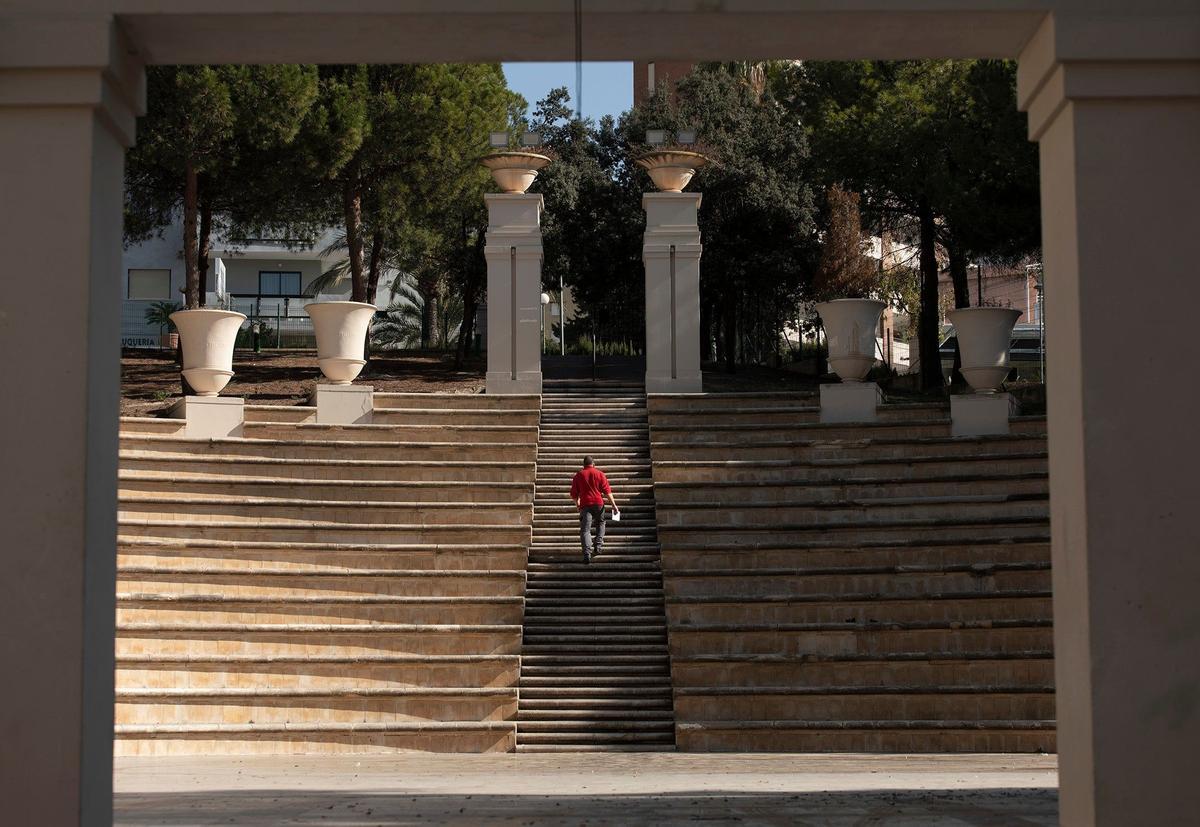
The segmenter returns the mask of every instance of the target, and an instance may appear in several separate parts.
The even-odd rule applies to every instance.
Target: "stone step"
[[[667,636],[665,626],[662,631],[643,634],[624,630],[599,632],[591,629],[577,634],[571,634],[569,629],[557,629],[549,633],[528,633],[523,638],[523,644],[527,646],[547,646],[570,644],[585,646],[606,645],[612,646],[667,645]]]
[[[429,411],[449,409],[459,410],[464,409],[487,411],[516,410],[539,410],[543,398],[537,394],[519,395],[491,395],[476,393],[377,392],[373,394],[374,410],[408,409],[420,409]]]
[[[983,471],[977,475],[959,475],[936,479],[906,479],[866,478],[855,480],[791,482],[745,482],[729,484],[699,483],[667,483],[656,486],[654,494],[657,505],[662,509],[677,506],[694,507],[719,507],[743,504],[778,505],[854,500],[870,500],[914,498],[942,498],[955,495],[974,496],[1045,495],[1048,491],[1048,475],[1044,472],[996,475]]]
[[[520,672],[522,678],[596,677],[650,675],[670,677],[669,665],[664,662],[657,664],[599,665],[540,665],[522,664]]]
[[[806,654],[790,657],[779,655],[740,655],[677,657],[672,659],[671,670],[677,688],[715,686],[729,690],[741,687],[790,687],[795,690],[821,691],[826,687],[840,687],[843,692],[858,688],[869,691],[908,687],[942,686],[975,690],[992,686],[1028,686],[1051,687],[1054,682],[1054,663],[1049,649],[1039,652],[1017,652],[1003,657],[991,652],[946,653],[933,651],[910,655],[875,658],[868,656],[813,659]]]
[[[1052,603],[1048,586],[1040,592],[983,593],[970,595],[940,594],[918,594],[901,598],[866,594],[829,596],[816,595],[803,599],[792,598],[767,601],[715,595],[707,599],[693,599],[685,602],[667,599],[667,614],[672,630],[692,624],[733,626],[740,625],[757,626],[775,624],[826,624],[850,622],[865,625],[869,624],[951,622],[977,624],[992,620],[1048,621],[1052,616]]]
[[[186,420],[177,418],[155,417],[133,417],[121,416],[119,422],[119,431],[120,435],[131,434],[155,434],[163,436],[183,437],[186,427]]]
[[[725,602],[807,599],[812,598],[835,599],[842,595],[853,598],[924,596],[943,594],[964,595],[1004,592],[1029,592],[1047,594],[1051,586],[1049,566],[1039,565],[1033,568],[997,569],[988,570],[857,573],[850,571],[782,576],[768,572],[761,574],[736,570],[726,575],[701,573],[673,574],[665,581],[665,591],[669,599],[681,601],[718,599]],[[538,581],[539,588],[552,582],[560,589],[559,581]]]
[[[327,542],[297,543],[230,541],[183,538],[133,537],[125,535],[118,538],[118,567],[152,566],[161,570],[198,568],[238,571],[285,571],[327,573],[351,573],[363,570],[384,570],[402,567],[409,570],[468,571],[511,570],[525,568],[527,553],[525,543],[508,545],[472,543],[408,544],[336,544]]]
[[[562,688],[575,687],[592,688],[639,687],[670,688],[670,673],[651,675],[617,675],[613,674],[573,676],[559,674],[535,675],[522,673],[519,684],[523,691],[527,688]]]
[[[979,542],[1049,538],[1046,516],[1022,515],[983,518],[971,520],[934,517],[919,521],[906,518],[902,511],[895,520],[876,520],[866,525],[850,521],[768,526],[668,526],[660,523],[658,533],[666,556],[669,550],[693,550],[699,548],[767,547],[790,546],[819,539],[829,546],[876,545],[902,536],[910,544]]]
[[[516,718],[522,731],[537,731],[539,727],[525,726],[526,721],[531,724],[535,722],[548,728],[554,724],[601,724],[609,722],[619,722],[655,724],[673,728],[675,720],[669,711],[649,710],[630,710],[608,709],[548,710],[523,710],[518,713]],[[555,729],[567,729],[562,726]]]
[[[828,623],[751,626],[744,624],[681,625],[672,628],[670,642],[673,656],[692,656],[704,654],[779,655],[795,655],[807,653],[815,657],[826,657],[847,654],[870,655],[984,651],[1010,653],[1049,649],[1052,645],[1052,630],[1048,622],[1020,625],[1001,622],[972,625],[941,621],[934,623],[886,624]]]
[[[290,499],[268,497],[228,499],[224,500],[192,495],[161,496],[130,493],[118,496],[118,520],[176,520],[192,522],[266,522],[300,524],[335,521],[344,523],[453,525],[460,524],[511,526],[528,525],[533,515],[531,503],[493,502],[472,503],[423,501],[409,503],[360,499],[348,500]]]
[[[685,394],[648,394],[646,398],[649,409],[657,413],[677,412],[686,414],[693,410],[730,409],[748,406],[759,408],[776,407],[815,406],[819,404],[817,392],[811,391],[771,391],[767,392],[753,391],[747,392]]]
[[[118,591],[117,622],[124,625],[181,625],[207,623],[251,628],[260,623],[271,624],[336,625],[341,624],[386,625],[514,625],[522,623],[523,600],[519,597],[397,597],[372,595],[340,599],[316,595],[294,600],[266,599],[250,595],[235,598],[210,594],[145,593]]]
[[[172,725],[191,727],[211,724],[248,725],[362,724],[499,721],[511,720],[516,715],[517,693],[513,687],[481,688],[390,688],[329,693],[290,689],[217,690],[213,689],[120,690],[116,693],[115,722],[118,726],[155,726],[159,731]]]
[[[918,566],[932,567],[1023,564],[1048,564],[1050,560],[1049,533],[1045,524],[1024,532],[1027,539],[1009,537],[951,539],[943,542],[916,542],[897,533],[869,544],[838,544],[820,536],[786,545],[764,544],[752,547],[705,545],[664,549],[661,553],[663,569],[670,573],[758,567],[768,570],[786,568],[796,570],[815,571],[822,567],[859,567],[896,568]]]
[[[616,716],[598,716],[594,718],[541,719],[518,716],[518,738],[526,742],[529,735],[542,734],[555,736],[573,733],[586,737],[598,732],[608,733],[628,733],[643,736],[653,734],[674,737],[674,721],[672,716],[668,715],[656,719],[641,717],[624,718]]]
[[[669,664],[669,659],[665,651],[654,653],[634,653],[580,654],[568,653],[564,655],[556,654],[544,654],[528,651],[522,656],[522,665],[533,665],[580,664],[584,665],[601,664],[613,665],[628,664]]]
[[[189,440],[157,435],[126,435],[121,437],[121,448],[132,460],[153,457],[178,461],[196,457],[218,457],[241,458],[252,457],[301,459],[414,460],[430,462],[452,461],[467,462],[533,462],[536,454],[536,444],[489,442],[411,442],[400,444],[389,441],[347,440],[256,439],[232,438],[205,440]]]
[[[578,745],[538,744],[516,743],[515,752],[519,753],[536,754],[589,752],[602,753],[627,753],[672,752],[676,750],[673,742],[669,744],[656,745],[620,744],[596,744]]]
[[[417,502],[533,503],[535,486],[527,482],[422,481],[354,480],[321,480],[280,477],[223,477],[179,471],[171,476],[122,469],[118,476],[119,493],[125,495],[155,496],[167,498],[189,495],[217,500],[240,499],[279,499],[343,501],[356,497],[369,501]]]
[[[532,457],[523,462],[473,462],[460,460],[414,461],[406,459],[358,460],[338,457],[325,459],[283,456],[234,457],[193,454],[178,456],[155,451],[121,450],[120,469],[169,479],[182,471],[193,477],[204,476],[220,480],[265,476],[293,479],[410,482],[531,482],[536,468]]]
[[[747,422],[720,424],[697,418],[688,423],[673,425],[660,424],[656,418],[650,425],[650,440],[655,444],[687,445],[736,441],[754,444],[789,443],[801,440],[913,439],[950,436],[950,420],[947,416],[940,419],[888,421],[866,424],[859,423],[833,424],[817,422],[786,424]]]
[[[788,503],[722,504],[716,503],[659,505],[657,512],[658,527],[663,532],[684,528],[700,530],[786,530],[794,526],[854,525],[864,527],[875,523],[904,524],[936,519],[943,520],[971,521],[981,519],[1049,519],[1048,492],[1024,494],[964,495],[958,496],[844,500],[798,504]]]
[[[1028,453],[1045,448],[1045,436],[1015,434],[1008,436],[974,437],[931,437],[919,439],[796,440],[792,442],[711,441],[687,444],[670,442],[654,442],[649,446],[655,463],[677,461],[728,460],[736,456],[740,462],[779,460],[862,460],[871,461],[909,457],[916,453],[928,453],[931,449],[943,457],[969,457],[975,454],[998,451],[1001,447],[1019,453]]]
[[[554,711],[554,709],[615,709],[646,709],[646,711],[670,711],[672,704],[670,691],[655,690],[651,693],[638,693],[638,691],[619,691],[608,693],[598,689],[594,695],[582,694],[576,690],[566,689],[549,691],[541,690],[534,694],[521,697],[521,709],[538,709],[538,711]]]
[[[572,638],[587,637],[599,640],[631,638],[651,640],[666,640],[667,624],[663,618],[657,623],[635,623],[605,624],[592,622],[540,624],[526,617],[524,625],[525,639],[530,642],[552,638]]]
[[[852,455],[819,457],[810,459],[788,458],[765,460],[739,459],[654,461],[655,488],[698,484],[725,485],[743,483],[751,485],[788,483],[805,484],[835,483],[884,477],[895,480],[915,480],[987,474],[1046,473],[1047,459],[1044,445],[1036,450],[999,453],[982,448],[975,454],[944,455],[931,450],[919,455],[899,453],[895,456],[863,459]]]
[[[758,688],[729,691],[719,687],[682,687],[677,689],[674,700],[676,714],[680,720],[733,721],[761,719],[821,721],[885,721],[902,722],[916,720],[944,721],[985,720],[1052,720],[1055,714],[1054,693],[1045,687],[987,687],[983,688],[933,687],[869,693],[858,688],[840,694],[835,686],[812,692],[799,691],[794,687]]]
[[[313,752],[340,754],[392,754],[398,751],[449,752],[512,752],[515,748],[516,725],[511,721],[432,721],[375,723],[191,724],[170,725],[164,724],[120,725],[114,731],[114,753],[119,756],[290,754]]]
[[[118,528],[122,536],[187,539],[192,537],[239,542],[391,544],[470,543],[486,536],[498,544],[506,545],[527,542],[531,534],[528,526],[478,523],[447,525],[349,523],[336,521],[295,522],[268,520],[256,522],[221,520],[122,519]]]
[[[585,657],[589,660],[597,660],[603,656],[612,655],[621,657],[639,654],[661,656],[667,652],[666,644],[660,642],[648,643],[627,643],[597,642],[593,640],[572,640],[567,642],[546,643],[525,641],[522,649],[523,657],[534,656],[550,656],[556,658]]]
[[[1033,752],[1052,753],[1056,751],[1054,721],[891,721],[772,721],[748,720],[735,722],[721,721],[682,721],[677,724],[676,741],[678,750],[701,752],[868,752],[891,753]]]
[[[218,569],[166,569],[156,566],[128,566],[119,570],[117,593],[136,595],[170,594],[179,597],[187,596],[230,599],[293,600],[316,597],[323,599],[355,599],[397,597],[430,598],[434,596],[484,598],[523,597],[526,572],[494,570],[487,571],[378,570],[337,573],[303,572],[231,572]]]
[[[307,657],[260,659],[219,656],[212,658],[159,659],[155,653],[118,659],[115,672],[117,689],[192,690],[214,689],[252,691],[301,687],[314,692],[342,692],[377,689],[381,687],[422,689],[432,687],[515,687],[521,668],[518,655],[432,656],[401,656],[379,655],[370,658],[338,657],[323,659]]]
[[[498,424],[476,425],[460,425],[445,423],[424,425],[395,422],[373,422],[368,424],[337,425],[309,423],[246,422],[243,427],[243,437],[253,439],[336,441],[411,443],[438,443],[443,442],[536,444],[538,440],[538,426],[532,425]]]
[[[508,410],[485,410],[466,408],[433,408],[411,407],[377,408],[372,411],[371,424],[436,425],[471,426],[478,425],[496,425],[537,426],[541,418],[541,412],[537,407],[523,408],[516,408]]]
[[[343,657],[382,653],[420,655],[455,654],[519,654],[521,645],[520,625],[294,624],[258,624],[254,626],[180,623],[176,624],[124,624],[117,627],[116,652],[117,658],[152,653],[163,659],[211,659],[228,656],[242,656],[259,659],[290,656]]]
[[[551,744],[571,746],[574,751],[582,747],[593,750],[596,746],[620,743],[649,743],[667,745],[674,744],[674,732],[628,732],[603,730],[597,728],[579,732],[531,732],[519,731],[518,736],[521,746]]]
[[[820,410],[816,397],[806,397],[793,402],[779,401],[774,404],[764,404],[761,400],[745,399],[742,404],[698,402],[665,407],[651,406],[651,412],[655,426],[685,426],[698,421],[716,425],[730,425],[747,424],[781,426],[819,423]],[[886,403],[876,408],[878,420],[885,423],[950,418],[949,406],[942,403],[918,403],[896,404]]]

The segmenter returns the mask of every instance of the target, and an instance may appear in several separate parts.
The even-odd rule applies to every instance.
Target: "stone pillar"
[[[0,580],[0,656],[5,678],[0,684],[0,792],[6,824],[111,824],[117,442],[119,397],[123,153],[133,140],[136,116],[143,110],[144,75],[110,21],[83,18],[56,20],[6,19],[0,39],[0,228],[7,278],[0,323],[0,347],[15,367],[0,410],[0,516],[3,529],[3,575]]]
[[[1194,758],[1200,730],[1200,527],[1195,516],[1200,480],[1200,393],[1194,371],[1197,265],[1190,241],[1200,223],[1200,47],[1195,38],[1198,20],[1156,17],[1148,10],[1143,17],[1050,16],[1021,56],[1019,91],[1033,138],[1040,143],[1048,377],[1048,415],[1061,824],[1069,825],[1189,824],[1200,810]]]
[[[697,216],[702,196],[697,193],[654,192],[643,194],[643,205],[647,218],[643,249],[645,269],[646,365],[645,387],[647,393],[699,393],[702,389],[700,356],[699,293],[699,272],[701,247]]]
[[[541,263],[543,255],[540,225],[543,202],[541,194],[485,194],[489,217],[485,254],[487,262],[487,357],[486,390],[487,394],[540,394],[542,382],[540,328]]]

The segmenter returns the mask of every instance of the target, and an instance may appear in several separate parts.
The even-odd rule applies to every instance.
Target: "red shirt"
[[[603,495],[611,492],[609,483],[604,473],[594,466],[589,466],[577,472],[572,481],[570,493],[572,497],[578,499],[580,507],[603,505],[604,499]]]

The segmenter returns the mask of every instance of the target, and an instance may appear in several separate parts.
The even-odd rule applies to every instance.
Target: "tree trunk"
[[[956,309],[970,307],[970,294],[968,278],[968,258],[957,244],[947,243],[947,249]],[[950,377],[950,383],[952,390],[965,389],[967,384],[961,373],[961,354],[957,335],[954,340],[955,348],[953,364]]]
[[[347,171],[343,189],[343,207],[348,255],[352,281],[352,289],[351,300],[357,302],[367,302],[367,288],[364,276],[364,263],[362,229],[362,194],[358,175],[359,161],[355,158]]]
[[[185,163],[185,185],[183,209],[183,240],[185,268],[185,300],[187,309],[194,309],[200,307],[198,260],[199,255],[197,234],[198,190],[197,171],[190,160]]]
[[[958,245],[951,242],[946,245],[949,261],[950,274],[953,286],[954,299],[956,308],[965,308],[970,306],[968,274],[968,260],[966,254]]]
[[[736,371],[737,335],[737,323],[736,302],[731,299],[727,299],[723,312],[725,349],[724,347],[725,371],[732,374]]]
[[[939,350],[940,326],[938,299],[938,269],[936,255],[936,225],[932,209],[927,199],[922,197],[919,203],[920,246],[919,263],[921,277],[920,290],[920,310],[918,328],[918,337],[920,357],[920,377],[922,388],[927,391],[943,387]]]
[[[700,358],[702,363],[713,361],[713,353],[711,332],[712,322],[712,314],[710,305],[706,302],[702,301],[700,307],[700,318],[699,322],[700,332]]]
[[[464,301],[463,320],[456,349],[455,367],[460,369],[473,345],[476,317],[479,305],[479,298],[483,285],[486,265],[483,254],[486,238],[483,233],[478,233],[474,245],[474,259],[467,264],[467,271],[464,283],[463,303]],[[560,294],[560,326],[562,318],[562,298]],[[464,224],[463,232],[465,236],[467,230]],[[560,335],[565,336],[565,331],[560,330]]]
[[[210,261],[212,222],[212,207],[202,198],[199,209],[198,267],[199,284],[198,297],[200,306],[205,306],[208,289],[208,284],[207,280]]]
[[[373,234],[369,256],[367,274],[367,296],[366,301],[373,304],[376,302],[378,286],[381,273],[384,244],[384,237],[382,232],[377,231]]]

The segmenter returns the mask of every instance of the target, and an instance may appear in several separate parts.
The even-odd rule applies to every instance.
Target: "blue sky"
[[[633,81],[633,68],[631,62],[583,62],[583,115],[597,122],[605,113],[617,116],[632,107]],[[536,103],[550,90],[558,86],[567,86],[575,106],[575,62],[523,62],[501,64],[509,86],[527,99],[531,113]]]

